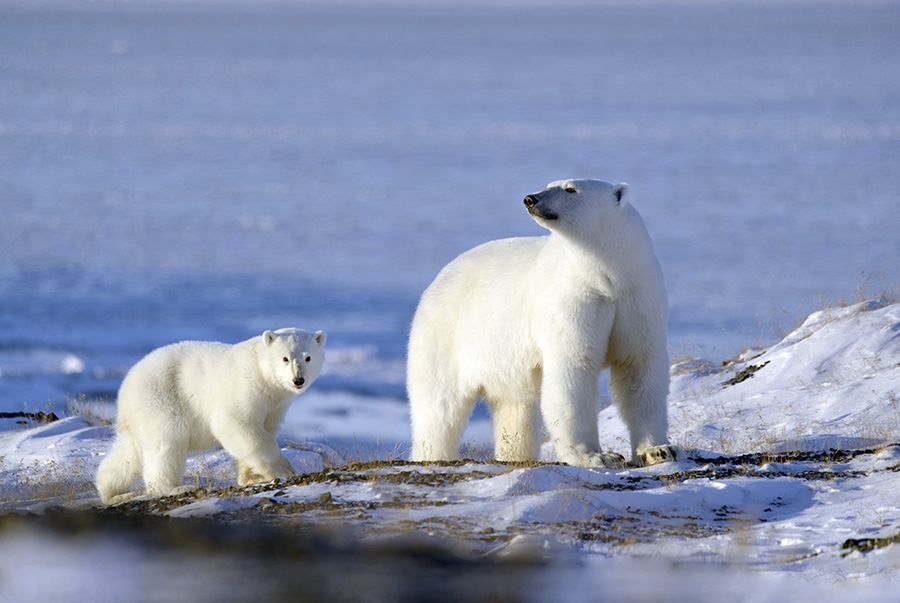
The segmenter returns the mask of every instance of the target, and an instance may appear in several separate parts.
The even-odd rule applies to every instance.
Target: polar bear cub
[[[188,453],[220,445],[236,460],[239,484],[243,485],[296,475],[291,464],[278,447],[275,437],[292,399],[307,389],[320,373],[324,360],[325,332],[312,333],[293,328],[271,331],[234,345],[212,342],[187,341],[166,346],[150,353],[128,371],[119,391],[115,442],[97,472],[96,485],[104,504],[111,504],[134,497],[129,491],[134,481],[142,474],[148,494],[156,497],[190,490],[181,486]]]
[[[669,368],[666,338],[667,299],[661,270],[642,219],[628,201],[629,185],[592,180],[567,180],[550,183],[545,190],[524,197],[525,207],[535,221],[551,232],[548,236],[491,241],[462,254],[445,267],[422,295],[413,320],[409,339],[407,385],[410,403],[413,461],[458,459],[460,440],[477,398],[487,401],[493,421],[496,459],[504,461],[535,460],[540,448],[542,418],[560,461],[577,466],[622,465],[623,456],[600,451],[597,421],[600,371],[609,367],[611,392],[630,434],[632,463],[651,464],[676,458],[667,438],[667,403]]]

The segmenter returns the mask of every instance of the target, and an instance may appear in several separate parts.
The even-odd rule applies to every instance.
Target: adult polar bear
[[[186,341],[169,345],[151,352],[129,370],[119,390],[116,441],[98,469],[95,483],[105,505],[120,502],[136,495],[128,492],[136,478],[143,476],[148,494],[155,496],[174,494],[191,489],[181,485],[187,454],[220,444],[235,459],[238,470],[238,483],[242,485],[296,475],[290,462],[279,449],[275,437],[293,398],[306,390],[319,374],[323,365],[326,335],[322,330],[312,334],[300,329],[272,330],[235,345],[213,342]]]
[[[477,398],[482,397],[490,407],[494,429],[496,459],[503,461],[534,460],[539,452],[542,416],[560,462],[580,466],[621,466],[624,457],[600,451],[597,420],[600,371],[610,368],[610,390],[630,433],[633,463],[646,465],[675,459],[675,450],[667,440],[667,403],[669,368],[666,338],[667,302],[662,274],[642,219],[628,201],[628,184],[613,185],[599,180],[554,181],[544,190],[524,197],[525,206],[536,222],[550,231],[550,236],[497,240],[472,249],[448,264],[425,291],[413,319],[409,342],[407,387],[410,400],[413,461],[457,460],[461,438]]]

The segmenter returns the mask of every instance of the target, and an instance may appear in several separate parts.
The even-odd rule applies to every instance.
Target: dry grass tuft
[[[37,460],[11,468],[4,457],[0,457],[0,474],[14,473],[17,477],[15,481],[4,480],[8,485],[0,499],[0,504],[17,503],[28,501],[50,501],[60,504],[72,503],[81,498],[95,493],[93,479],[95,468],[94,463],[82,458],[68,459],[64,462],[55,460],[43,461]]]

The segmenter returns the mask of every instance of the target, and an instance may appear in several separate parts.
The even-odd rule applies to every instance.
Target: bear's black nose
[[[306,380],[302,377],[295,377],[293,381],[294,385],[299,388],[303,386]]]
[[[527,195],[524,199],[524,203],[526,207],[531,208],[535,206],[538,202],[538,200],[535,196],[531,195]]]

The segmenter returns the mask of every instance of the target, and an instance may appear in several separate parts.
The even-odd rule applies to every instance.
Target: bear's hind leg
[[[120,426],[117,436],[111,448],[99,466],[96,476],[96,486],[103,503],[108,505],[127,500],[130,496],[126,495],[141,473],[141,453],[136,441],[129,430]]]
[[[157,497],[183,493],[193,488],[187,487],[182,487],[181,482],[186,465],[187,451],[187,446],[179,442],[160,442],[151,449],[145,448],[143,452],[144,460],[143,473],[147,494]]]
[[[423,398],[410,392],[412,449],[410,457],[413,462],[444,461],[458,460],[460,456],[460,443],[476,401],[475,397],[446,397],[439,399]]]
[[[538,456],[540,441],[540,429],[541,425],[538,405],[536,401],[521,402],[517,401],[496,401],[489,404],[491,409],[491,413],[494,430],[495,446],[495,457],[498,461],[509,462],[523,462],[535,460]]]

